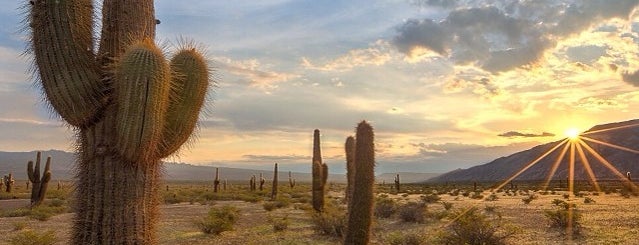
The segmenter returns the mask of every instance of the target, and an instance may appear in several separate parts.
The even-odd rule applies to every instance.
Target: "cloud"
[[[304,68],[324,71],[349,71],[356,67],[365,66],[378,66],[383,65],[392,59],[389,48],[389,43],[382,40],[378,40],[367,48],[363,49],[357,49],[351,50],[346,54],[322,65],[317,65],[313,64],[305,57],[302,58],[302,65]]]
[[[580,32],[601,21],[616,18],[628,18],[639,2],[639,0],[625,0],[612,3],[604,0],[574,1],[496,1],[488,4],[477,1],[443,3],[445,1],[425,0],[416,2],[421,6],[429,6],[453,8],[445,18],[439,21],[431,19],[409,19],[397,28],[398,33],[392,42],[399,51],[409,56],[413,56],[421,50],[427,49],[435,52],[459,65],[474,65],[492,73],[498,73],[533,64],[542,58],[545,51],[556,46],[558,40]],[[590,61],[597,58],[602,50],[591,49],[592,53],[582,57],[575,57],[580,61]]]
[[[249,86],[265,90],[271,90],[277,88],[279,83],[286,82],[301,76],[299,75],[291,73],[270,71],[256,59],[240,60],[235,60],[225,57],[221,57],[216,59],[218,61],[216,65],[220,72],[226,72],[240,77],[240,81],[243,82]]]
[[[633,72],[624,72],[622,73],[622,77],[623,81],[635,86],[639,87],[639,70],[637,70]]]
[[[555,134],[544,132],[540,134],[528,133],[524,133],[516,131],[508,131],[510,132],[503,133],[498,135],[498,136],[503,137],[513,138],[514,137],[523,137],[527,138],[534,137],[551,137],[555,136]]]

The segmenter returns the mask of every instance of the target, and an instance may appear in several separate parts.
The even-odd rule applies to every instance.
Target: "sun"
[[[571,128],[569,128],[564,132],[565,136],[571,140],[574,140],[578,138],[580,133],[578,129],[573,127]]]

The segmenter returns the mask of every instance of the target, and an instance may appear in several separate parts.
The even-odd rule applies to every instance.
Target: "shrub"
[[[375,205],[374,209],[374,213],[376,217],[381,218],[390,218],[396,211],[397,207],[396,203],[392,199],[384,198],[378,198]]]
[[[27,224],[24,222],[14,222],[13,225],[13,231],[17,231],[24,230],[26,228]]]
[[[484,211],[487,213],[496,213],[497,206],[492,205],[491,207],[491,205],[487,205],[484,207]]]
[[[469,196],[473,199],[481,199],[485,196],[481,195],[481,192],[477,191],[478,192],[473,192],[471,196]]]
[[[271,211],[275,209],[276,207],[275,203],[273,202],[264,202],[263,204],[263,208],[267,211]]]
[[[207,217],[204,218],[196,222],[196,224],[201,231],[207,234],[213,234],[217,235],[222,232],[232,230],[234,225],[237,220],[239,216],[239,211],[235,207],[229,206],[224,206],[220,208],[211,208],[208,213]]]
[[[403,222],[407,222],[422,223],[424,222],[427,215],[427,208],[425,203],[410,202],[403,205],[398,209],[398,213],[400,218]]]
[[[393,232],[389,234],[387,239],[387,243],[391,245],[419,245],[424,244],[424,239],[420,234],[411,232]]]
[[[531,201],[538,198],[533,194],[529,195],[525,196],[527,197],[522,198],[522,202],[524,202],[524,204],[530,204],[528,203],[533,202]]]
[[[346,211],[343,207],[331,205],[325,205],[323,212],[313,212],[312,216],[312,220],[314,225],[314,229],[321,234],[328,235],[341,238],[345,231],[347,223]]]
[[[496,194],[493,193],[484,199],[487,201],[494,201],[498,200],[498,198]]]
[[[563,194],[563,198],[566,199],[570,198],[569,197],[569,195],[570,194],[567,193]]]
[[[585,197],[584,202],[586,204],[595,203],[595,200],[589,197]]]
[[[269,218],[270,223],[273,225],[273,230],[276,232],[283,231],[287,229],[289,224],[288,216],[278,218],[270,217]]]
[[[515,230],[502,224],[501,218],[492,218],[480,213],[476,206],[465,211],[462,211],[454,216],[456,217],[446,230],[439,234],[439,238],[440,243],[453,245],[462,244],[478,245],[483,244],[505,244],[504,240],[514,234]]]
[[[544,210],[544,215],[548,218],[550,227],[560,230],[562,234],[567,234],[566,232],[571,227],[573,234],[579,234],[581,226],[580,222],[581,216],[580,212],[576,208],[575,204],[570,204],[562,200],[554,199],[551,203],[557,208],[553,210]]]
[[[443,208],[447,211],[448,211],[453,207],[453,203],[447,202],[443,201],[445,202],[441,202],[441,203],[443,206]]]
[[[20,232],[12,238],[10,240],[10,244],[15,245],[54,245],[57,241],[54,231],[47,231],[41,234],[39,234],[32,230],[25,230]]]
[[[436,194],[430,194],[428,195],[422,195],[420,196],[421,200],[425,203],[434,203],[440,200],[441,198]]]

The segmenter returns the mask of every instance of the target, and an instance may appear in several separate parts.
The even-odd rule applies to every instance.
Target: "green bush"
[[[320,213],[316,212],[312,212],[312,221],[314,225],[314,229],[321,234],[328,235],[341,238],[345,231],[347,224],[347,218],[346,211],[343,207],[334,205],[325,205],[323,212]]]
[[[420,234],[411,232],[393,232],[388,235],[387,239],[387,243],[391,245],[419,245],[424,244],[424,239]]]
[[[494,201],[498,200],[498,198],[496,194],[492,193],[487,197],[484,199],[487,201]]]
[[[10,244],[15,245],[54,245],[57,241],[54,231],[46,231],[41,234],[39,234],[32,230],[25,230],[20,232],[10,239]]]
[[[473,245],[496,244],[505,244],[505,239],[513,235],[516,230],[512,228],[504,226],[502,223],[501,218],[492,218],[486,215],[480,213],[476,206],[465,211],[461,211],[453,216],[456,217],[446,230],[440,233],[438,237],[440,243],[449,245],[466,244]]]
[[[423,202],[428,203],[434,203],[440,200],[441,198],[436,194],[430,194],[428,195],[421,195],[420,197]]]
[[[530,204],[530,201],[531,203],[534,199],[538,199],[537,198],[534,194],[530,194],[530,195],[525,196],[527,197],[522,198],[522,202],[524,202],[524,204]]]
[[[552,204],[557,208],[552,210],[544,210],[544,214],[548,219],[550,227],[558,230],[564,235],[569,233],[568,230],[571,229],[573,234],[579,234],[581,229],[581,215],[580,211],[576,209],[576,204],[571,204],[561,200],[555,199]]]
[[[224,206],[220,208],[211,208],[208,213],[207,217],[204,218],[196,222],[196,224],[201,231],[207,234],[213,234],[217,235],[222,232],[232,230],[234,225],[237,220],[239,216],[239,211],[235,207],[229,206]]]
[[[288,219],[288,216],[287,215],[283,217],[270,217],[268,218],[269,222],[273,225],[273,230],[276,232],[283,231],[287,229],[290,223]]]
[[[397,206],[394,200],[387,198],[378,198],[375,205],[374,210],[374,215],[379,218],[390,218],[396,211]]]
[[[443,201],[443,202],[440,203],[442,204],[444,209],[447,211],[450,211],[448,210],[452,209],[453,205],[453,203]]]
[[[400,219],[404,222],[424,223],[428,215],[426,203],[422,203],[410,202],[403,205],[398,208],[398,212]]]

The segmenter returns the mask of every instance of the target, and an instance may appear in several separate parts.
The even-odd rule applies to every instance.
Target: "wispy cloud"
[[[390,47],[389,43],[382,40],[378,40],[368,48],[362,49],[356,49],[348,51],[348,53],[322,65],[313,64],[305,57],[302,58],[302,65],[304,68],[324,71],[338,71],[340,72],[349,71],[356,67],[365,66],[380,66],[385,64],[392,59]]]
[[[498,135],[498,136],[503,137],[513,138],[516,137],[530,138],[541,137],[551,137],[555,136],[555,134],[544,132],[538,134],[534,133],[526,133],[515,131],[510,131]]]

